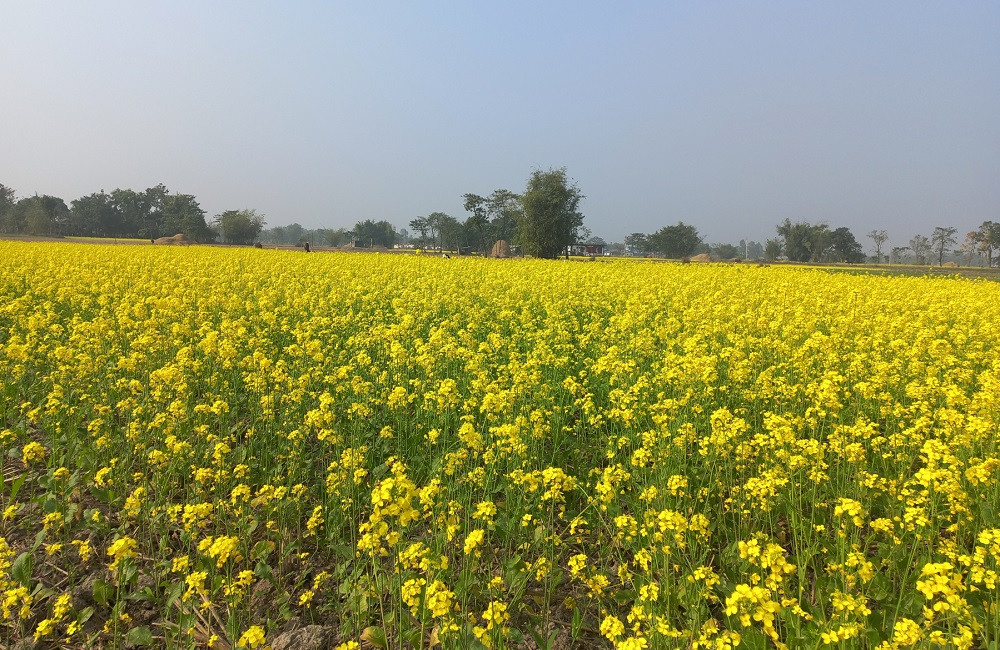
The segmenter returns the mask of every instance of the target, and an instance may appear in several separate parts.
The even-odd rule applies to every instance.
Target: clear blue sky
[[[401,227],[419,215],[441,210],[464,220],[461,195],[504,187],[520,192],[533,169],[565,166],[587,198],[581,205],[591,231],[610,240],[684,220],[713,243],[773,237],[775,224],[787,217],[849,226],[868,248],[865,231],[886,227],[895,245],[939,225],[954,225],[963,234],[986,219],[1000,220],[1000,3],[994,2],[395,2],[23,2],[5,1],[0,16],[0,180],[23,196],[43,192],[71,200],[102,189],[147,187],[161,182],[174,192],[195,194],[210,216],[227,209],[254,207],[274,226],[297,221],[307,227],[349,227],[360,218],[386,219]]]

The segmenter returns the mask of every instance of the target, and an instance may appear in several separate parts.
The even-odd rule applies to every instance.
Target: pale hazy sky
[[[210,217],[226,209],[254,207],[274,226],[297,221],[307,227],[349,227],[360,218],[386,219],[401,227],[414,217],[441,210],[463,220],[462,193],[523,188],[533,168],[565,167],[587,197],[581,206],[591,231],[610,240],[680,221],[694,224],[710,243],[774,237],[774,225],[787,217],[849,226],[868,249],[865,231],[886,227],[895,245],[939,225],[956,226],[962,235],[986,219],[1000,220],[1000,3],[992,1],[684,2],[180,2],[65,2],[0,0],[0,180],[23,196],[47,192],[69,201],[94,191],[166,185],[171,191],[196,195]]]

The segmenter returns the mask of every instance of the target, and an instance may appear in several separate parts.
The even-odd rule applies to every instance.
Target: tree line
[[[950,226],[938,226],[928,235],[916,234],[904,246],[891,246],[883,252],[889,238],[885,229],[873,229],[866,234],[872,242],[874,253],[870,261],[897,263],[912,262],[920,265],[934,263],[940,266],[947,260],[971,265],[977,261],[984,262],[987,267],[993,267],[994,252],[1000,247],[1000,223],[986,220],[976,229],[967,234],[961,246],[956,247],[958,229]],[[778,239],[768,240],[765,250],[765,259],[774,259],[782,255],[793,261],[812,262],[842,261],[847,262],[863,262],[869,259],[848,228],[839,228],[832,231],[824,224],[814,224],[804,221],[792,222],[787,219],[777,226]]]
[[[206,214],[194,195],[170,192],[162,183],[141,191],[118,188],[109,193],[103,190],[78,198],[67,205],[62,198],[46,195],[17,198],[12,188],[0,184],[0,233],[42,236],[69,236],[153,239],[181,234],[196,242],[207,243],[221,239],[229,243],[253,243],[264,225],[264,217],[252,209],[228,210],[216,215],[211,224],[206,221]]]
[[[264,216],[251,209],[223,211],[210,224],[194,195],[172,193],[162,184],[140,191],[120,188],[108,193],[103,190],[76,199],[68,206],[62,198],[46,195],[17,198],[12,189],[0,184],[0,233],[45,236],[76,236],[154,239],[181,234],[198,243],[222,242],[247,245],[257,241],[298,245],[308,242],[330,246],[391,247],[400,242],[446,250],[487,253],[498,239],[518,243],[526,254],[541,257],[556,257],[584,233],[583,217],[578,208],[583,196],[564,168],[534,171],[521,195],[501,188],[486,196],[464,194],[464,207],[470,214],[463,222],[440,211],[415,218],[408,223],[413,232],[398,230],[386,220],[360,219],[351,230],[345,228],[308,230],[297,223],[264,230]]]
[[[782,259],[799,262],[825,263],[830,262],[845,263],[882,262],[927,264],[936,262],[940,266],[947,258],[971,265],[978,261],[990,267],[994,266],[994,253],[1000,249],[1000,223],[986,220],[975,230],[968,233],[962,245],[956,248],[958,230],[953,227],[937,227],[928,235],[916,234],[903,246],[886,246],[889,238],[886,230],[874,229],[865,235],[871,240],[874,254],[869,257],[853,232],[847,227],[831,228],[828,224],[786,220],[776,225],[776,236],[762,243],[740,239],[739,245],[704,242],[695,226],[682,221],[649,234],[637,232],[628,235],[621,246],[624,254],[679,259],[705,253],[716,259],[733,259],[738,258],[771,261]]]
[[[533,171],[521,194],[505,189],[497,189],[485,196],[469,192],[462,196],[468,216],[463,220],[439,211],[415,217],[408,222],[408,228],[397,229],[387,221],[362,220],[351,229],[307,229],[298,224],[267,229],[261,233],[261,241],[283,244],[309,243],[313,245],[369,247],[379,246],[389,248],[399,244],[444,251],[487,254],[498,240],[519,246],[526,255],[551,258],[565,253],[568,246],[589,235],[578,207],[584,196],[564,168]]]
[[[67,205],[62,198],[46,195],[16,198],[14,190],[0,183],[0,233],[45,236],[81,236],[154,239],[180,233],[197,242],[302,244],[390,248],[399,243],[448,251],[488,253],[499,239],[521,248],[523,254],[551,258],[567,253],[567,246],[579,243],[606,244],[600,237],[591,237],[578,206],[585,196],[562,168],[533,171],[522,194],[500,188],[487,195],[467,193],[462,196],[467,216],[463,221],[439,211],[414,218],[401,230],[386,220],[362,219],[350,228],[308,230],[297,223],[265,229],[264,216],[251,209],[226,210],[206,222],[206,214],[194,195],[170,192],[162,183],[141,191],[129,189],[102,190],[79,198]],[[937,227],[928,235],[916,234],[903,246],[892,246],[885,230],[874,229],[867,233],[875,253],[869,258],[850,228],[786,219],[776,226],[776,237],[761,242],[742,240],[737,244],[704,242],[696,227],[682,221],[650,233],[633,232],[620,244],[610,245],[628,255],[654,255],[677,259],[705,253],[716,259],[785,259],[802,262],[903,262],[944,264],[946,257],[967,264],[978,262],[992,267],[1000,244],[1000,222],[986,221],[966,235],[960,247],[956,227]]]

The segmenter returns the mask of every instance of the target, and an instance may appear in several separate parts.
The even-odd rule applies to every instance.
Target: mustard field
[[[493,260],[187,247],[175,248],[0,242],[0,461],[0,644],[46,647],[264,648],[311,624],[334,648],[911,648],[997,648],[1000,643],[1000,450],[1000,283],[952,278],[880,277],[781,267]]]

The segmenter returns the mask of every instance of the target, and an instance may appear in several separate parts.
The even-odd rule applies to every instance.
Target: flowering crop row
[[[181,249],[0,242],[0,449],[3,466],[0,533],[0,641],[75,646],[264,647],[294,621],[324,625],[340,647],[550,648],[909,647],[993,647],[1000,642],[998,438],[1000,407],[1000,284],[945,278],[892,278],[773,267],[482,260],[197,248]]]

